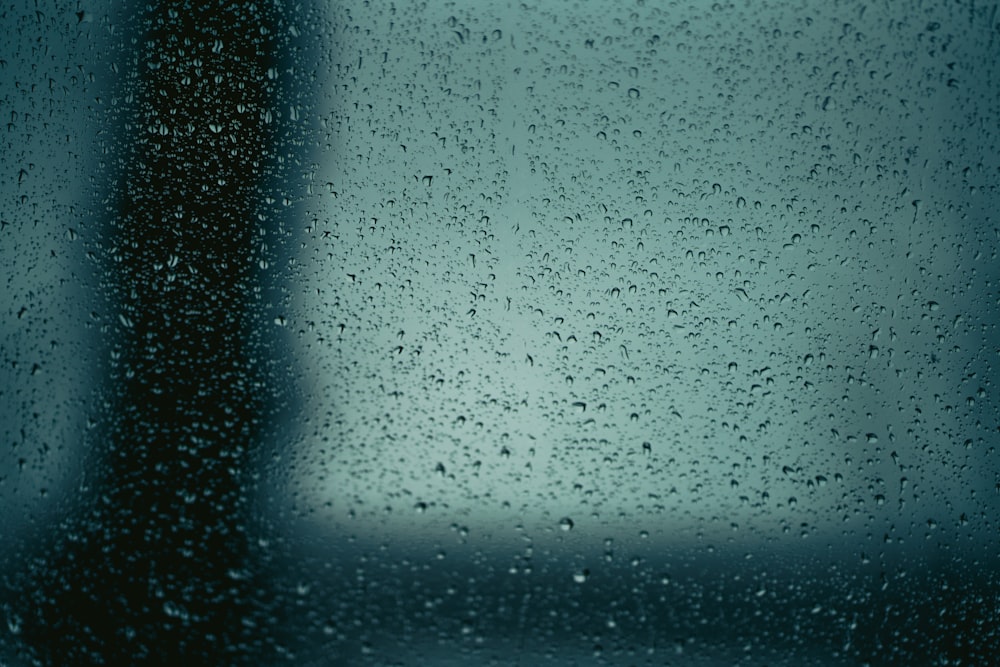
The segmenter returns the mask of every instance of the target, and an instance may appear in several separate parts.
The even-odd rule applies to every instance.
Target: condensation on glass
[[[514,3],[485,7],[434,0],[420,5],[346,2],[334,7],[284,7],[266,27],[282,35],[265,102],[275,133],[259,143],[272,166],[245,201],[252,233],[236,242],[224,259],[249,262],[246,362],[263,412],[237,465],[245,484],[239,526],[254,539],[243,566],[265,584],[248,618],[273,664],[493,664],[794,665],[987,664],[1000,646],[998,610],[998,311],[1000,14],[984,3]],[[3,312],[2,499],[37,519],[4,518],[5,530],[28,537],[55,530],[78,490],[87,414],[105,414],[86,377],[99,376],[121,327],[106,332],[109,267],[87,256],[102,243],[94,196],[118,196],[94,135],[146,131],[113,126],[87,86],[100,54],[68,44],[44,52],[25,36],[1,72],[10,104],[0,252],[10,271]],[[25,8],[18,21],[48,39],[101,23],[89,10],[47,24]],[[23,612],[10,612],[5,644],[20,653]],[[7,546],[4,558],[31,573],[24,550]],[[90,115],[75,119],[71,100],[87,99]],[[250,649],[218,654],[250,662]]]

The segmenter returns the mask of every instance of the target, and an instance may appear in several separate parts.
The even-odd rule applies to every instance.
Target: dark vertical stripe
[[[93,493],[26,572],[16,615],[27,651],[46,664],[266,664],[273,621],[264,585],[262,552],[252,531],[250,461],[269,402],[259,335],[253,328],[264,192],[273,181],[277,63],[273,60],[276,11],[273,4],[174,2],[150,5],[141,21],[146,31],[135,45],[134,73],[122,94],[126,115],[114,190],[117,213],[107,233],[106,289],[119,314],[113,330],[113,360],[104,393],[108,396],[104,440],[91,445],[87,470]]]

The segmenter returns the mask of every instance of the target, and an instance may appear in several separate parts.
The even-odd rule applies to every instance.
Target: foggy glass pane
[[[238,8],[161,6],[40,10],[22,1],[2,15],[10,52],[0,60],[6,128],[0,256],[5,266],[0,403],[4,654],[9,664],[608,665],[988,665],[998,650],[1000,469],[997,396],[1000,15],[985,3],[763,3],[557,2],[477,4],[433,0],[423,3],[265,3]]]

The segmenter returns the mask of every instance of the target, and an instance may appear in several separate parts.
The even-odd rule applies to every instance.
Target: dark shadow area
[[[279,621],[280,596],[270,587],[268,531],[252,509],[260,433],[275,404],[258,317],[261,295],[259,276],[268,224],[268,188],[282,171],[276,159],[280,10],[271,3],[248,5],[167,2],[150,5],[124,29],[134,39],[126,60],[133,71],[119,90],[123,117],[111,179],[111,209],[102,244],[103,291],[118,315],[107,332],[112,361],[99,391],[104,398],[101,420],[86,435],[85,483],[67,501],[64,519],[18,556],[22,561],[4,573],[6,620],[23,657],[38,664],[65,665],[104,664],[191,665],[268,664],[278,650],[273,632]]]
[[[319,667],[326,665],[816,665],[898,665],[989,664],[999,644],[996,601],[1000,587],[991,553],[981,548],[942,553],[941,542],[915,533],[910,539],[926,547],[887,543],[866,556],[819,545],[714,543],[679,548],[620,540],[600,551],[581,549],[556,537],[525,539],[521,548],[484,539],[473,526],[467,536],[458,530],[451,540],[421,543],[387,536],[381,543],[340,536],[340,546],[318,533],[311,547],[303,534],[296,542],[296,570],[310,575],[300,597],[301,633],[296,643],[298,664]]]

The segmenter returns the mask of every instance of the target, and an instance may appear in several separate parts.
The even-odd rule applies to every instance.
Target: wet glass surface
[[[488,8],[436,1],[415,5],[261,3],[237,8],[175,4],[37,7],[16,1],[2,14],[4,155],[0,256],[8,275],[0,312],[0,483],[4,664],[474,664],[797,665],[988,664],[999,647],[997,398],[998,84],[1000,21],[996,6],[970,3],[510,3]]]

